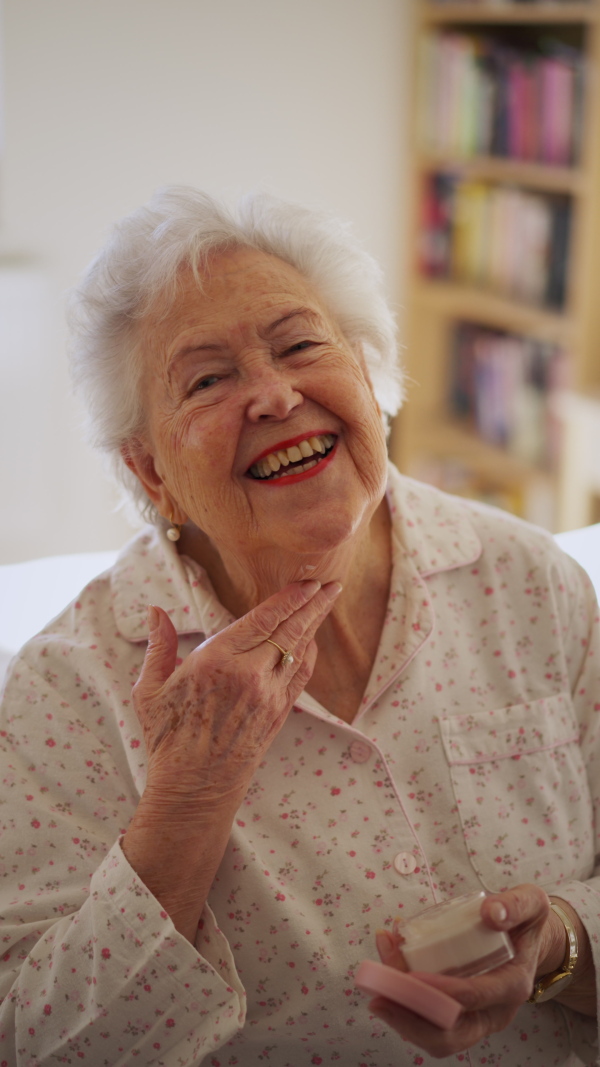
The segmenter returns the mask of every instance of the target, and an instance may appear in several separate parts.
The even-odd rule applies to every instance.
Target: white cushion
[[[555,539],[562,549],[570,555],[586,570],[594,585],[597,597],[600,602],[600,523],[555,535]]]
[[[0,682],[11,657],[70,602],[92,578],[112,566],[117,556],[117,551],[106,551],[41,558],[19,563],[0,566]]]

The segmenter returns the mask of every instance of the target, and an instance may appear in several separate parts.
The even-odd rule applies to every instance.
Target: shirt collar
[[[213,636],[235,620],[218,600],[207,574],[201,566],[185,556],[181,556],[160,527],[149,527],[128,544],[119,555],[110,575],[113,610],[117,626],[122,636],[133,642],[146,641],[148,636],[147,609],[152,604],[160,606],[168,613],[178,634],[198,634],[199,642]]]
[[[114,616],[120,633],[131,642],[145,641],[148,635],[147,610],[152,603],[166,609],[179,635],[198,634],[199,641],[214,635],[235,620],[217,599],[209,578],[202,567],[187,557],[181,556],[160,527],[146,529],[124,548],[111,571],[111,586]],[[479,557],[482,546],[470,520],[467,504],[458,498],[447,495],[432,487],[405,477],[390,465],[387,495],[390,508],[396,551],[400,550],[422,578],[471,563]]]
[[[387,496],[391,514],[393,533],[418,573],[423,578],[436,573],[466,565],[478,559],[482,550],[482,545],[469,516],[469,504],[463,499],[446,494],[433,487],[401,475],[394,466],[390,464]]]

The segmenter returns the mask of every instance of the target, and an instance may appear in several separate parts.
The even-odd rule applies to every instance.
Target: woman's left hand
[[[503,1030],[531,995],[536,978],[559,967],[564,957],[565,945],[564,926],[551,911],[547,894],[538,886],[526,884],[485,898],[481,913],[486,925],[509,933],[516,954],[511,961],[485,974],[467,979],[435,974],[417,974],[421,979],[451,996],[464,1007],[452,1031],[444,1031],[412,1012],[383,997],[377,997],[370,1004],[371,1011],[404,1038],[436,1057],[445,1057],[469,1048],[488,1035]],[[386,935],[377,937],[382,963],[408,971],[401,951],[401,936]]]

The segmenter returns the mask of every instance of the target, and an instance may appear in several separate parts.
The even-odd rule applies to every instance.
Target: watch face
[[[554,998],[567,988],[573,979],[573,974],[568,972],[563,972],[554,976],[547,986],[540,994],[535,996],[535,1002],[540,1003]]]

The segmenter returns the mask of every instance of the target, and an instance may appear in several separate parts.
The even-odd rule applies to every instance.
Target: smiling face
[[[144,404],[148,421],[143,436],[124,450],[125,457],[162,515],[180,521],[189,520],[209,536],[224,562],[245,560],[249,566],[264,553],[305,555],[334,550],[364,529],[383,497],[387,472],[384,428],[363,361],[354,352],[308,282],[296,270],[274,256],[243,247],[213,256],[200,293],[190,270],[183,275],[180,293],[166,317],[151,317],[144,323]]]

